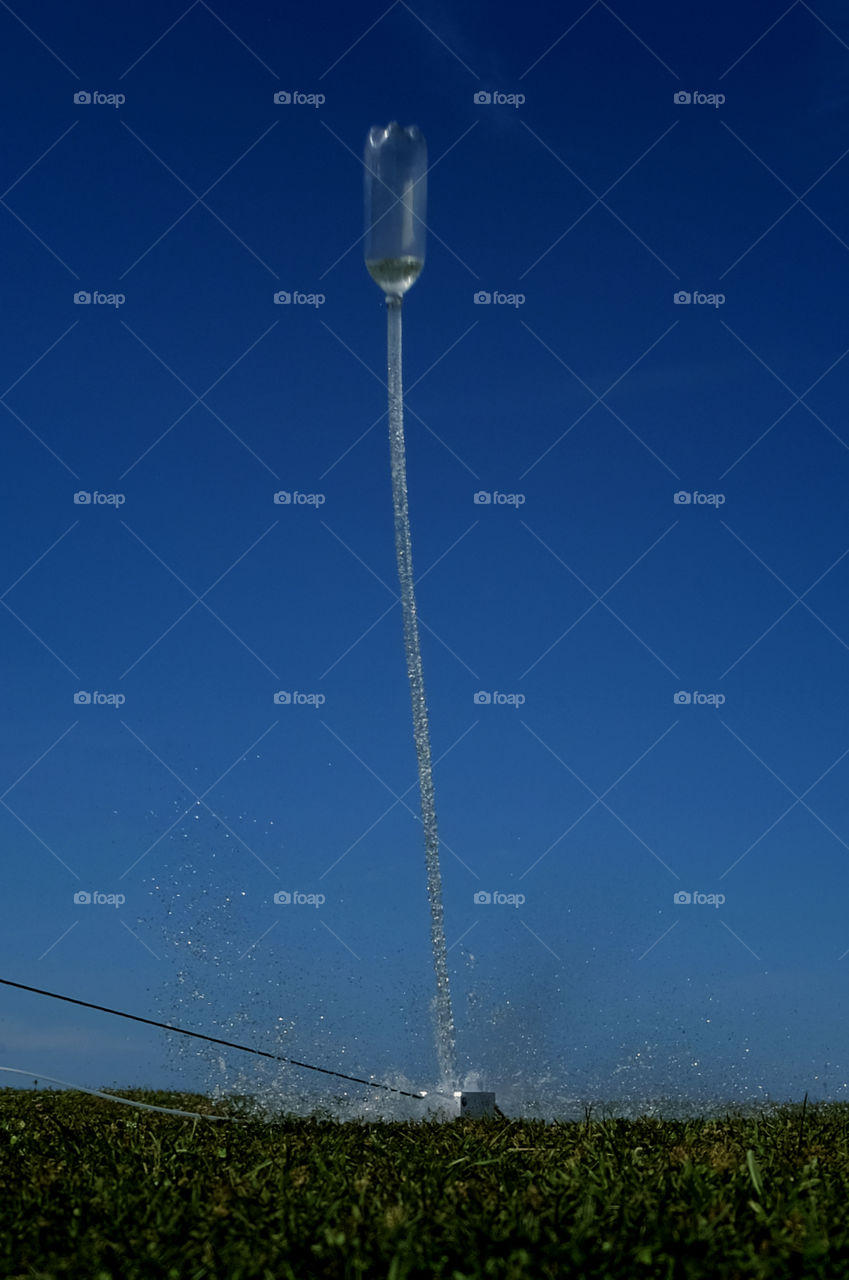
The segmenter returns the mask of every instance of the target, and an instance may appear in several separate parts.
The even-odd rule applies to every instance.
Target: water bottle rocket
[[[411,695],[414,735],[418,766],[431,922],[431,934],[437,989],[434,1005],[437,1055],[444,1088],[454,1090],[456,1086],[455,1035],[447,964],[438,840],[432,774],[430,739],[416,614],[407,495],[403,413],[401,315],[403,297],[418,277],[424,265],[426,197],[427,151],[424,137],[416,126],[403,129],[394,121],[386,127],[374,126],[368,133],[365,148],[365,260],[368,271],[386,294],[389,427],[396,549],[402,605],[405,650]]]

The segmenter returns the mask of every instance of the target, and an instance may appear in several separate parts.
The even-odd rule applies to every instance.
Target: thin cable
[[[427,1096],[426,1091],[413,1093],[382,1083],[351,1076],[344,1073],[323,1068],[254,1048],[180,1028],[167,1023],[157,1021],[130,1014],[23,984],[0,978],[0,983],[74,1004],[157,1027],[257,1055],[355,1082],[397,1093],[412,1098],[421,1099]]]
[[[240,1117],[223,1116],[211,1114],[209,1115],[159,1106],[128,1099],[118,1096],[36,1073],[5,1067],[0,1067],[0,1071],[4,1071],[50,1081],[84,1093],[114,1102],[120,1103],[138,1108],[184,1117],[220,1121],[231,1121],[244,1119]]]

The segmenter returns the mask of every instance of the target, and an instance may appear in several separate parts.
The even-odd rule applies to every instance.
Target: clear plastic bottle
[[[396,121],[385,127],[375,126],[369,130],[365,147],[365,238],[364,253],[367,270],[388,296],[401,297],[410,288],[423,268],[425,257],[425,223],[427,192],[427,151],[425,139],[416,125],[403,130]]]

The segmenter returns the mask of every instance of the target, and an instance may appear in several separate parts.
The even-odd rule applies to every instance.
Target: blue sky
[[[2,404],[5,448],[2,769],[3,928],[0,976],[375,1079],[439,1088],[430,1009],[434,979],[393,534],[385,389],[385,302],[362,264],[362,147],[372,124],[419,124],[429,147],[427,266],[404,302],[407,459],[415,570],[434,760],[447,935],[462,1082],[494,1090],[508,1109],[566,1112],[582,1100],[843,1097],[849,1077],[846,1031],[849,740],[847,736],[849,395],[849,216],[847,208],[849,17],[838,1],[640,6],[632,0],[523,11],[504,5],[309,6],[296,14],[229,4],[87,6],[84,13],[39,1],[3,9]],[[253,1070],[255,1060],[0,987],[0,1065],[91,1086],[252,1087],[260,1080],[319,1100],[332,1086],[312,1072]],[[123,894],[122,905],[74,902],[77,893]],[[323,895],[323,903],[274,903],[278,892]]]

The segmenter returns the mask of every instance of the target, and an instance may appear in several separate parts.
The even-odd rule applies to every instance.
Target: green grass
[[[611,1119],[559,1124],[503,1120],[403,1123],[364,1123],[309,1119],[215,1123],[144,1112],[73,1092],[3,1090],[0,1100],[0,1274],[28,1280],[68,1277],[96,1280],[172,1277],[176,1280],[322,1280],[331,1277],[560,1280],[565,1277],[599,1278],[836,1277],[849,1275],[849,1103],[780,1108],[755,1116],[707,1120]],[[123,1095],[167,1106],[221,1112],[224,1104],[185,1094],[138,1093]]]

